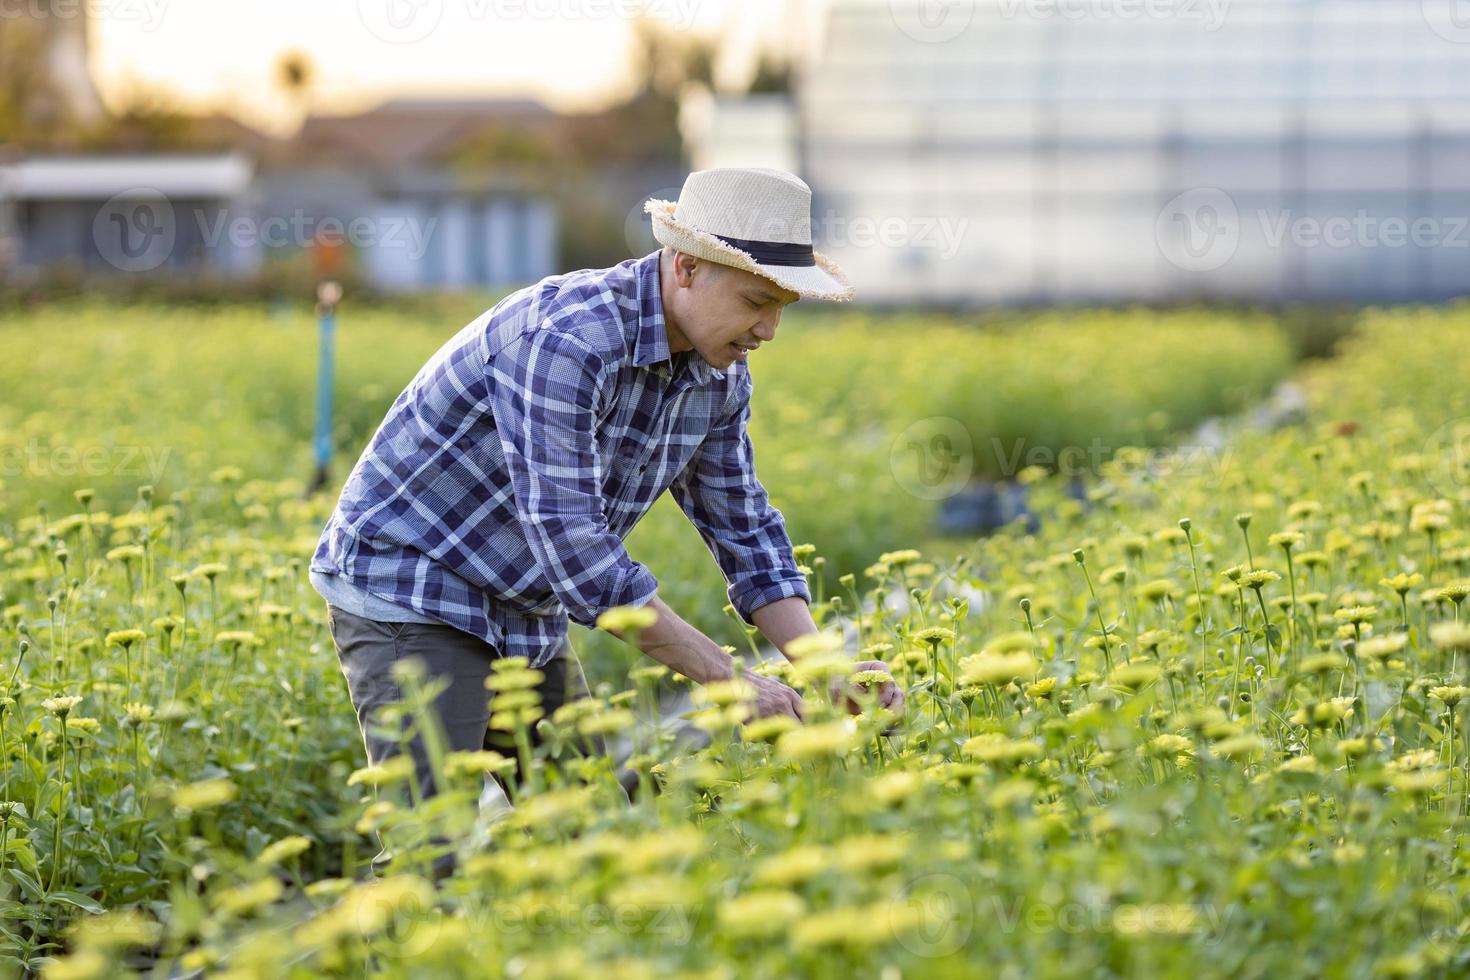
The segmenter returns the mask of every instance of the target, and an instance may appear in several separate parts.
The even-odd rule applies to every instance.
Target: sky
[[[391,97],[470,97],[533,96],[561,109],[593,108],[626,94],[631,15],[640,8],[681,30],[720,35],[731,78],[749,70],[756,50],[789,36],[792,18],[814,18],[814,0],[85,0],[91,13],[92,71],[106,101],[113,106],[137,87],[166,92],[172,100],[194,110],[230,106],[243,121],[277,132],[289,132],[301,118],[275,82],[277,59],[293,49],[307,54],[316,68],[312,107],[317,111],[356,111]]]

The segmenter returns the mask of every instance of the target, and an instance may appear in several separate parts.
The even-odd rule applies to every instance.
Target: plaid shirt
[[[603,270],[582,270],[548,278],[512,294],[468,324],[438,350],[399,395],[349,476],[310,564],[312,570],[341,576],[373,595],[478,636],[507,656],[526,656],[535,667],[549,660],[566,636],[568,619],[589,627],[609,607],[643,605],[656,593],[656,578],[626,552],[622,541],[666,488],[699,532],[726,577],[729,600],[746,623],[759,606],[787,597],[811,598],[783,522],[755,474],[747,428],[752,383],[746,362],[715,370],[693,350],[671,355],[665,332],[657,251]]]

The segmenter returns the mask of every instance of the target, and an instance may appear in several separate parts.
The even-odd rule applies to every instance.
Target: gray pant
[[[399,751],[399,740],[383,734],[375,716],[382,707],[399,701],[402,694],[391,672],[395,661],[414,656],[423,662],[427,679],[446,678],[449,682],[432,704],[446,738],[446,752],[491,749],[515,760],[517,755],[511,733],[490,729],[490,693],[484,683],[498,654],[494,646],[449,625],[378,621],[361,617],[328,603],[328,623],[361,729],[369,763],[378,764]],[[564,704],[589,695],[585,677],[569,641],[542,668],[544,679],[537,688],[547,718]],[[422,739],[415,737],[408,742],[417,784],[424,800],[438,791]],[[512,783],[520,777],[518,765],[508,781],[496,776],[509,797]],[[389,857],[386,850],[373,860],[379,870]],[[452,857],[435,868],[442,874],[453,866]],[[541,740],[533,727],[530,735],[533,752]],[[596,738],[592,749],[605,755],[605,743]]]

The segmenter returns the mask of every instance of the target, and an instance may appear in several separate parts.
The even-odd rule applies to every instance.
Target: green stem
[[[60,780],[57,808],[57,816],[54,830],[53,845],[53,859],[51,878],[48,888],[48,893],[56,890],[60,875],[61,844],[64,828],[66,785],[66,748],[67,740],[65,732],[66,716],[60,716],[61,731]]]

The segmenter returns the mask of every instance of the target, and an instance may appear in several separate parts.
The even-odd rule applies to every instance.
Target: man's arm
[[[595,443],[596,402],[604,366],[598,357],[576,339],[549,330],[536,330],[504,349],[490,367],[496,424],[512,480],[514,502],[532,551],[572,621],[593,628],[600,613],[617,606],[648,606],[659,615],[656,624],[640,633],[638,646],[652,658],[699,683],[733,677],[733,662],[720,646],[675,614],[656,594],[657,583],[651,573],[628,555],[621,540],[606,527],[601,496],[601,471]],[[779,681],[754,674],[745,675],[757,690],[756,714],[782,713],[801,718],[801,696]]]
[[[497,431],[511,477],[514,505],[536,560],[573,622],[592,628],[599,614],[615,606],[644,606],[654,595],[658,584],[649,569],[630,558],[620,538],[609,530],[603,511],[601,469],[595,441],[597,402],[606,366],[580,339],[549,329],[531,330],[498,353],[487,369]]]
[[[798,637],[819,632],[811,614],[809,605],[803,598],[791,597],[766,604],[752,611],[751,620],[763,636],[785,655],[790,642]]]
[[[702,632],[685,621],[655,595],[646,607],[657,613],[657,621],[637,634],[637,645],[645,654],[680,674],[700,683],[728,680],[734,676],[734,661],[725,650]],[[772,714],[786,714],[801,720],[803,716],[801,696],[780,680],[747,671],[743,678],[755,688],[756,697],[754,711],[757,718]],[[623,632],[609,630],[625,642],[629,639]]]
[[[766,491],[756,476],[752,444],[746,429],[750,414],[751,385],[747,375],[741,390],[733,395],[735,402],[711,430],[688,465],[669,488],[676,501],[707,545],[727,581],[729,600],[742,620],[758,628],[784,654],[791,639],[817,630],[809,612],[810,593],[805,578],[792,556],[792,545],[780,512],[770,504]],[[755,611],[778,606],[756,621]]]

